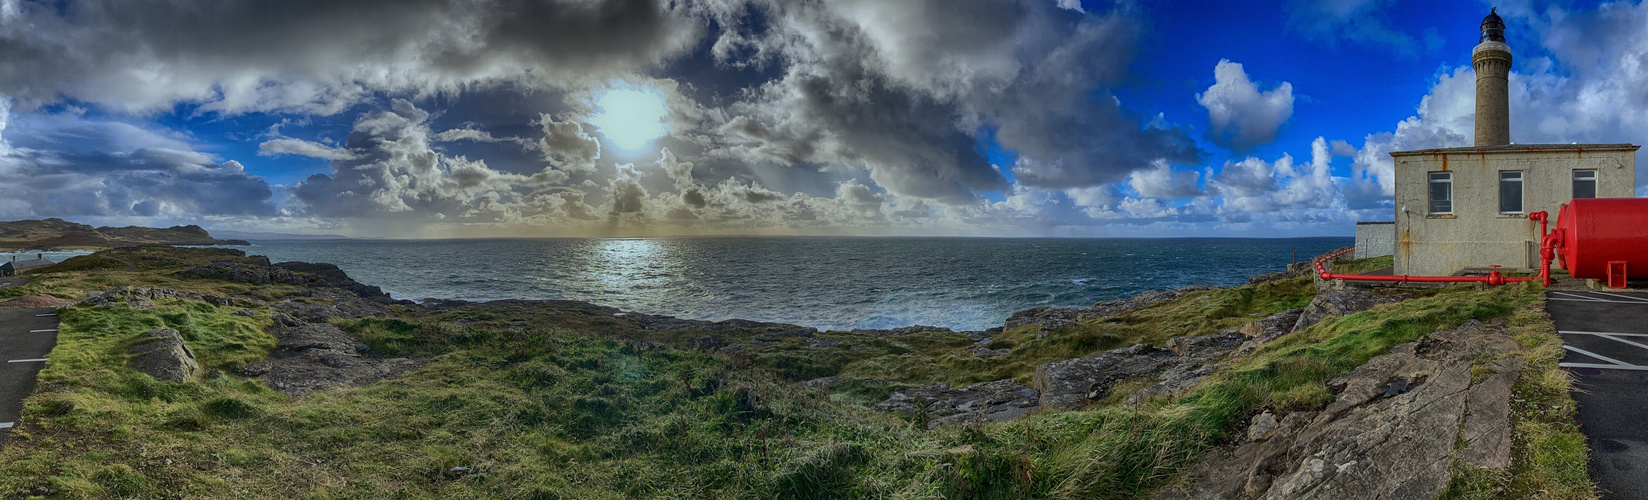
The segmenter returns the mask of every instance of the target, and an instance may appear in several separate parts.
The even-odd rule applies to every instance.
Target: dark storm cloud
[[[762,2],[766,28],[758,33],[735,27],[750,20],[745,4],[726,6],[718,20],[730,26],[713,45],[727,64],[786,64],[786,74],[730,108],[734,117],[723,130],[745,143],[729,146],[750,161],[834,163],[867,168],[875,182],[896,195],[958,203],[975,202],[978,191],[1006,191],[1006,177],[979,151],[978,136],[993,128],[996,139],[1021,157],[1013,172],[1020,183],[1036,187],[1067,188],[1113,182],[1158,160],[1195,161],[1201,153],[1181,129],[1145,127],[1106,91],[1124,82],[1142,21],[1127,9],[1100,15],[1065,10],[1043,0],[1015,2],[953,1],[872,2],[846,1],[817,4]]]
[[[203,102],[207,111],[298,110],[333,114],[374,91],[454,92],[476,83],[513,81],[553,85],[613,78],[653,64],[688,47],[701,30],[678,3],[660,0],[560,1],[500,0],[298,0],[280,1],[87,0],[57,4],[7,1],[0,17],[0,92],[32,105],[65,97],[134,110],[164,109],[179,101]]]
[[[839,0],[824,2],[780,0],[387,0],[262,2],[245,0],[200,3],[158,0],[86,1],[47,5],[0,0],[0,97],[12,96],[27,110],[66,99],[99,106],[99,111],[177,112],[178,107],[207,115],[266,111],[296,118],[371,108],[357,118],[347,140],[334,144],[310,133],[273,130],[254,139],[270,164],[296,154],[333,160],[329,171],[277,190],[292,215],[418,221],[679,224],[739,223],[751,227],[886,224],[895,212],[899,221],[935,225],[1009,219],[1028,205],[987,202],[986,194],[1038,192],[1021,198],[1104,188],[1141,172],[1167,171],[1161,194],[1197,194],[1198,173],[1171,168],[1199,161],[1203,153],[1181,127],[1145,120],[1111,91],[1133,80],[1128,70],[1149,20],[1128,2],[1107,11],[1063,8],[1051,0]],[[596,100],[608,86],[642,86],[666,97],[671,130],[644,156],[674,150],[658,161],[601,144],[609,139],[591,124]],[[993,139],[1017,161],[994,166],[984,152]],[[134,197],[124,211],[164,213],[167,205]],[[136,168],[113,162],[109,180]]]

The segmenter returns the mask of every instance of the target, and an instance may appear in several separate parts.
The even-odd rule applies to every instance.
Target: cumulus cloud
[[[117,122],[87,121],[74,117],[46,115],[12,125],[4,97],[0,102],[0,167],[0,218],[88,216],[95,217],[144,216],[190,217],[219,215],[254,216],[274,214],[271,187],[261,178],[247,173],[241,163],[194,150],[190,144],[168,133]],[[74,152],[57,151],[63,144],[74,144]]]
[[[1261,91],[1249,77],[1241,64],[1221,59],[1215,67],[1215,83],[1204,92],[1196,96],[1198,102],[1208,110],[1210,124],[1209,139],[1222,146],[1243,150],[1274,141],[1280,128],[1292,116],[1294,99],[1291,83],[1285,81],[1268,91]]]
[[[258,156],[278,156],[287,154],[332,160],[347,160],[356,158],[354,154],[346,149],[334,147],[316,142],[292,138],[277,138],[259,144]]]
[[[1194,171],[1182,170],[1175,170],[1165,162],[1158,162],[1153,168],[1134,172],[1128,177],[1128,185],[1142,196],[1152,198],[1187,198],[1201,195],[1202,191],[1198,185],[1200,174]]]
[[[430,114],[406,100],[394,99],[390,108],[373,110],[358,118],[345,146],[356,153],[352,159],[334,161],[331,174],[315,174],[294,186],[293,195],[309,215],[336,217],[464,218],[485,221],[508,221],[531,215],[526,199],[527,191],[560,184],[571,179],[568,174],[550,166],[529,175],[499,171],[491,168],[482,160],[470,160],[462,156],[450,156],[431,148]]]
[[[556,121],[550,114],[542,114],[536,125],[541,128],[545,136],[536,144],[546,160],[561,168],[570,170],[593,169],[596,160],[602,157],[600,144],[596,139],[585,132],[581,124],[570,120]]]

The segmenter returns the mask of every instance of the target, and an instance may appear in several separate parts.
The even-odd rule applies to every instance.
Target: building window
[[[1519,171],[1504,171],[1500,173],[1499,185],[1500,213],[1507,214],[1517,214],[1523,212],[1523,173]]]
[[[1451,172],[1431,172],[1429,176],[1429,214],[1452,214],[1452,179]]]
[[[1590,198],[1596,198],[1597,194],[1596,174],[1596,170],[1575,170],[1573,173],[1573,199]]]

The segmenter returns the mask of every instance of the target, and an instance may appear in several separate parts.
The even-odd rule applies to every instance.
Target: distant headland
[[[144,244],[181,245],[250,245],[246,240],[215,239],[204,229],[196,225],[176,226],[166,228],[93,226],[71,222],[56,218],[41,220],[0,221],[0,251],[93,249],[132,246]]]

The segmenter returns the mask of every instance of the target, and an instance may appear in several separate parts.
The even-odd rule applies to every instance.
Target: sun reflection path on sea
[[[654,239],[602,239],[591,240],[579,260],[584,264],[571,273],[576,281],[589,285],[593,294],[625,297],[622,302],[637,300],[647,303],[649,296],[664,294],[669,287],[672,277],[679,269],[679,264],[670,245]]]

